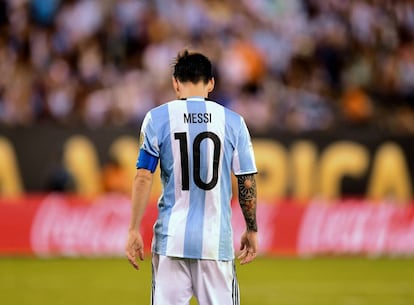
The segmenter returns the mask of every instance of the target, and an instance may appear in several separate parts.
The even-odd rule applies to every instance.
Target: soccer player
[[[231,174],[236,175],[238,182],[238,198],[246,224],[246,230],[242,235],[239,259],[241,264],[246,264],[255,259],[258,245],[256,215],[256,184],[255,180],[256,168],[250,136],[243,117],[207,98],[214,86],[211,61],[201,53],[191,53],[186,50],[178,55],[175,62],[172,83],[177,99],[150,110],[143,121],[141,129],[141,143],[132,193],[132,212],[126,251],[127,259],[138,270],[137,258],[144,260],[144,247],[140,229],[140,225],[149,197],[154,172],[159,160],[163,191],[158,203],[158,217],[154,226],[154,235],[152,243],[152,305],[187,305],[193,295],[200,305],[232,305],[239,304],[239,288],[235,272],[233,241],[231,222]]]

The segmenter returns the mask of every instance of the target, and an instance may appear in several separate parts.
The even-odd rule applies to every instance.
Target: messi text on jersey
[[[211,113],[184,113],[184,123],[211,123]]]

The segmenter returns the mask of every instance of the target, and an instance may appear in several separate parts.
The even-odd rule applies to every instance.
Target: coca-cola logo
[[[31,234],[30,239],[32,248],[35,254],[40,255],[54,255],[77,256],[82,255],[93,256],[106,255],[119,256],[123,254],[127,235],[128,225],[130,214],[130,201],[125,197],[118,195],[107,195],[86,204],[73,204],[67,196],[54,195],[50,195],[43,200],[36,212],[31,230]]]
[[[364,202],[358,201],[354,202],[344,202],[330,205],[314,202],[307,209],[300,227],[298,241],[298,252],[303,255],[330,253],[371,254],[369,255],[397,254],[404,255],[414,253],[414,208],[410,206],[399,206],[388,204],[374,204],[368,201]]]

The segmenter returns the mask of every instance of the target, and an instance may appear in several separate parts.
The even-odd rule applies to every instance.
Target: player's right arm
[[[249,263],[255,259],[257,254],[258,247],[257,230],[256,210],[257,202],[257,194],[256,183],[254,174],[243,175],[237,176],[238,184],[238,193],[239,201],[246,224],[246,229],[241,238],[241,244],[240,248],[241,252],[238,258],[241,264]]]
[[[140,227],[143,216],[149,200],[153,179],[153,175],[158,163],[158,157],[150,154],[145,149],[141,148],[140,151],[136,166],[137,168],[136,174],[133,182],[131,202],[132,200],[132,206],[128,238],[126,248],[126,254],[129,261],[135,269],[139,269],[137,262],[138,258],[142,260],[144,259],[144,246],[142,237],[140,233]]]
[[[148,203],[153,179],[153,174],[149,169],[138,168],[133,182],[132,195],[131,199],[132,203],[131,216],[127,243],[126,248],[126,254],[129,261],[135,269],[139,269],[137,259],[144,260],[144,245],[140,230],[140,225]]]
[[[156,133],[154,130],[152,125],[151,114],[147,113],[142,124],[140,139],[140,151],[136,165],[137,171],[133,183],[131,199],[132,206],[128,237],[126,248],[126,254],[129,261],[135,269],[139,269],[137,259],[144,260],[144,243],[140,231],[140,227],[143,216],[149,200],[153,180],[153,176],[159,160],[157,153],[151,145],[156,137]]]
[[[144,260],[144,245],[140,230],[140,225],[148,203],[153,179],[153,174],[150,170],[143,168],[138,168],[133,182],[131,202],[132,201],[131,217],[130,220],[129,230],[126,248],[126,254],[129,261],[135,269],[140,269],[136,259]]]

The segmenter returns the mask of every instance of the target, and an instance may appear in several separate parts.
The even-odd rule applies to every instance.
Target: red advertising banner
[[[338,254],[393,255],[414,255],[414,205],[400,206],[389,204],[374,204],[363,200],[343,201],[326,203],[314,201],[304,206],[293,202],[258,203],[258,213],[260,253],[266,255],[305,255]],[[129,222],[130,208],[129,198],[119,195],[106,195],[93,200],[73,196],[53,194],[45,196],[29,196],[13,200],[0,200],[0,255],[70,256],[123,256]],[[151,249],[152,227],[157,215],[156,204],[149,204],[141,228],[147,252]],[[245,227],[243,217],[238,205],[235,201],[232,206],[233,212],[233,224],[236,250],[239,246],[239,238]]]
[[[369,204],[368,202],[351,200],[337,204],[325,204],[317,201],[308,206],[301,222],[297,243],[297,252],[302,255],[323,253],[340,254],[358,254],[381,255],[385,254],[402,255],[414,255],[414,206],[400,206],[393,204]]]

